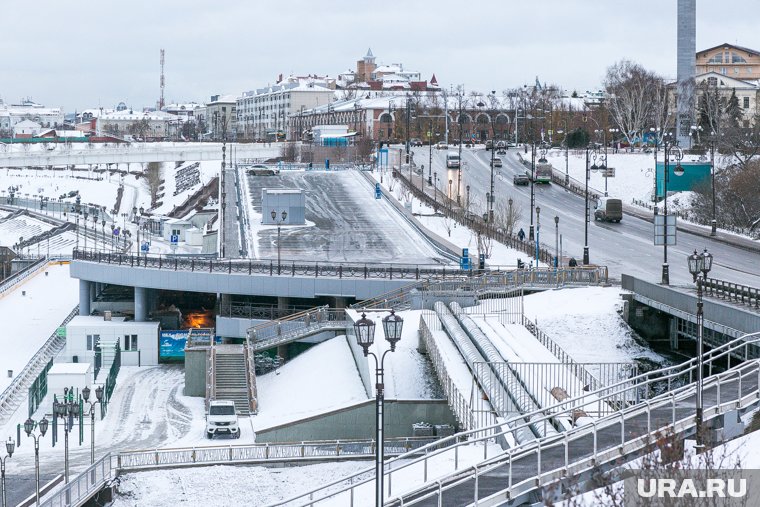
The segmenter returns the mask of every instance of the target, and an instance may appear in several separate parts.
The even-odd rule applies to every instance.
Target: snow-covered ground
[[[615,176],[607,178],[607,187],[609,196],[620,198],[629,204],[634,199],[650,202],[654,187],[654,153],[644,153],[640,151],[632,153],[621,150],[615,153],[608,149],[607,160],[607,166],[615,169]],[[570,177],[582,182],[584,181],[586,168],[586,157],[585,150],[569,150],[567,164]],[[546,152],[546,158],[557,172],[564,173],[566,168],[565,150],[553,149]],[[603,195],[605,187],[605,179],[602,173],[598,171],[590,171],[589,186]],[[688,155],[684,157],[684,162],[697,161],[700,157],[693,155]],[[658,150],[658,157],[661,163],[663,159],[662,150]],[[596,164],[599,165],[604,155],[596,157]],[[530,154],[526,155],[521,152],[523,159],[529,160]],[[589,166],[595,161],[590,157]]]
[[[0,355],[0,369],[4,374],[0,376],[0,392],[13,381],[5,373],[12,369],[15,377],[26,365],[31,358],[55,331],[61,323],[78,303],[78,280],[69,277],[69,265],[51,265],[45,270],[28,279],[9,293],[0,298],[0,315],[4,326],[1,341],[4,353]]]

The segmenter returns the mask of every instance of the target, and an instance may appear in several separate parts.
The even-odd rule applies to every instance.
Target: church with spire
[[[364,57],[356,61],[356,70],[350,70],[339,75],[336,84],[337,89],[348,89],[378,91],[404,91],[435,92],[441,91],[434,73],[429,81],[422,79],[420,72],[407,70],[402,63],[377,64],[376,59],[370,47]]]

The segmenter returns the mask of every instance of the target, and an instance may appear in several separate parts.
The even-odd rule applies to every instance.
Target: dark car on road
[[[420,139],[416,138],[412,138],[411,140],[410,138],[410,145],[414,147],[419,147],[423,145],[422,141]]]
[[[518,185],[528,185],[530,182],[530,178],[528,174],[526,173],[519,173],[514,175],[513,180],[513,184],[517,186]]]

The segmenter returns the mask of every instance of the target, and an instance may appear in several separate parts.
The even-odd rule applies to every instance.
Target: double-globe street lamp
[[[536,230],[535,253],[535,265],[538,270],[539,264],[539,260],[540,238],[540,206],[536,206],[535,210],[536,216]]]
[[[72,429],[74,416],[79,414],[79,403],[74,400],[73,392],[64,387],[64,392],[63,401],[55,400],[53,404],[53,412],[55,416],[62,418],[63,422],[65,436],[64,471],[64,475],[65,483],[68,484],[69,480],[69,433]]]
[[[276,211],[272,210],[270,214],[272,219],[277,225],[277,259],[278,275],[281,274],[281,241],[280,243],[281,227],[282,223],[284,223],[287,218],[288,213],[285,209],[281,211],[279,216]]]
[[[2,507],[7,507],[7,499],[5,482],[6,470],[6,463],[7,459],[11,457],[15,449],[15,443],[10,436],[6,443],[7,456],[0,458],[0,474],[2,485]]]
[[[89,414],[91,417],[91,464],[94,464],[95,456],[95,404],[102,404],[104,390],[102,386],[98,386],[95,390],[96,400],[92,402],[89,401],[91,390],[89,387],[85,386],[82,390],[83,401],[89,405],[88,413],[87,411],[83,415]]]
[[[385,350],[380,358],[372,352],[368,352],[374,341],[375,322],[367,318],[365,313],[361,313],[363,317],[354,323],[354,328],[357,344],[362,347],[365,358],[370,355],[374,358],[375,364],[376,394],[376,494],[376,507],[382,507],[384,496],[383,480],[384,476],[384,421],[383,417],[384,399],[384,361],[387,353],[395,351],[396,344],[402,337],[403,319],[391,308],[391,313],[382,319],[382,323],[386,341],[390,343],[390,348]]]
[[[598,145],[596,144],[587,143],[586,147],[585,162],[585,166],[586,170],[585,175],[585,186],[584,199],[585,203],[584,228],[584,239],[583,262],[584,266],[590,264],[588,238],[588,230],[590,218],[589,201],[589,189],[590,169],[597,170],[596,159],[599,149]],[[593,165],[589,166],[589,156],[590,152],[593,158]]]
[[[36,495],[36,505],[40,506],[40,483],[39,460],[39,439],[45,435],[47,431],[49,422],[45,416],[39,421],[35,421],[29,417],[24,423],[24,430],[28,437],[32,437],[34,440],[35,462],[35,473]],[[39,432],[39,434],[35,433],[36,428]]]
[[[703,335],[704,323],[703,308],[703,285],[712,266],[713,257],[705,248],[702,254],[698,254],[696,249],[692,255],[687,256],[688,268],[697,286],[697,373],[696,408],[696,439],[697,447],[701,448],[703,444]]]

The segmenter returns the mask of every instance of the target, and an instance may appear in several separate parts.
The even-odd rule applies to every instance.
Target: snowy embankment
[[[459,253],[464,248],[468,248],[470,258],[476,261],[479,251],[478,234],[467,227],[458,223],[452,219],[434,213],[433,207],[426,204],[404,191],[399,181],[392,179],[390,172],[381,170],[372,175],[389,194],[393,196],[400,204],[405,205],[418,221],[422,227],[455,245]],[[487,265],[494,267],[501,266],[516,267],[518,258],[528,264],[532,263],[530,256],[523,252],[508,247],[494,240],[480,239],[487,253]],[[540,267],[545,267],[545,263],[540,263]]]
[[[626,204],[630,204],[632,199],[650,202],[654,188],[654,153],[644,153],[640,151],[633,153],[620,150],[616,153],[608,149],[607,158],[607,166],[615,169],[614,176],[606,178],[608,195],[622,199]],[[568,170],[570,177],[583,183],[586,171],[586,150],[568,150],[566,163],[566,150],[553,149],[546,152],[546,157],[557,173],[563,173]],[[605,185],[605,177],[601,171],[589,171],[590,176],[589,187],[604,195]],[[604,157],[603,152],[594,159],[590,154],[589,166],[600,164]],[[693,155],[688,155],[683,158],[685,162],[697,161],[700,157]],[[662,150],[658,150],[658,159],[662,164],[663,158]],[[524,160],[530,160],[530,154],[520,153]]]
[[[14,378],[24,368],[32,357],[54,332],[78,303],[78,280],[69,277],[69,266],[55,264],[26,280],[12,291],[0,298],[0,313],[3,317],[3,352],[0,356],[0,371],[4,372],[0,377],[0,391],[4,390],[12,381],[5,373],[12,369]]]

